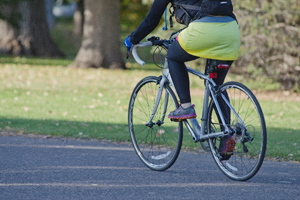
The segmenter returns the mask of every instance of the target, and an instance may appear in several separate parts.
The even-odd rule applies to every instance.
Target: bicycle
[[[161,77],[149,76],[144,78],[137,84],[132,93],[129,104],[128,115],[128,123],[131,140],[136,153],[142,162],[149,168],[153,170],[160,171],[166,170],[174,164],[180,152],[182,143],[183,133],[183,123],[192,136],[194,142],[200,142],[203,149],[211,152],[213,159],[221,171],[228,177],[233,180],[244,181],[248,180],[254,176],[260,168],[263,162],[266,150],[267,134],[263,112],[255,96],[247,87],[240,83],[231,81],[219,86],[216,85],[212,79],[215,75],[216,71],[230,66],[223,62],[209,59],[210,64],[208,73],[204,74],[196,70],[187,67],[189,73],[196,76],[205,81],[205,88],[201,123],[201,127],[196,118],[182,121],[172,121],[165,117],[172,111],[179,107],[176,95],[171,87],[173,83],[169,73],[168,64],[165,58]],[[147,42],[142,42],[134,46],[132,50],[132,54],[136,62],[145,66],[145,62],[140,59],[137,53],[137,48],[141,47],[154,46],[167,50],[174,38],[161,40],[157,37],[150,37]],[[223,159],[218,149],[221,138],[229,135],[234,136],[236,144],[233,152],[228,153],[229,159]],[[223,114],[225,111],[227,115]]]

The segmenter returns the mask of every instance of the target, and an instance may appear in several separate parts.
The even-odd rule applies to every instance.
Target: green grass
[[[0,124],[1,128],[7,130],[11,128],[19,132],[71,136],[106,138],[112,136],[112,138],[116,138],[120,137],[124,140],[123,134],[116,135],[115,131],[124,132],[124,126],[126,129],[127,107],[130,93],[136,82],[142,77],[141,73],[132,71],[121,71],[97,70],[93,69],[87,70],[78,70],[70,69],[60,66],[53,66],[2,64],[0,68],[1,73],[0,90],[1,91],[0,98],[1,105],[0,110],[0,115],[1,119]]]
[[[127,112],[130,95],[134,87],[141,78],[150,75],[160,75],[160,71],[150,64],[146,70],[132,63],[130,70],[83,69],[72,69],[65,67],[71,60],[54,60],[26,59],[30,64],[26,63],[24,58],[16,58],[2,57],[0,67],[0,124],[1,132],[10,132],[28,134],[37,134],[83,138],[93,138],[117,141],[129,141],[127,122]],[[268,145],[267,156],[280,159],[300,161],[300,120],[299,116],[300,104],[296,101],[274,101],[271,97],[268,101],[263,98],[260,102],[265,115],[268,132]],[[197,112],[201,113],[203,82],[197,78],[191,77],[193,101],[197,106]],[[191,138],[185,134],[183,148],[200,148],[198,143],[194,144]]]
[[[17,64],[32,65],[36,65],[43,66],[41,65],[52,66],[66,66],[70,64],[71,64],[72,60],[68,59],[47,59],[43,58],[27,57],[21,57],[15,56],[15,57],[0,55],[0,63],[7,64]]]
[[[299,119],[300,106],[299,102],[279,101],[278,102],[274,101],[270,97],[269,101],[264,100],[259,102],[261,105],[264,112],[268,133],[268,147],[267,154],[273,156],[287,160],[295,160],[300,161],[300,133],[299,135],[300,127],[300,117]]]

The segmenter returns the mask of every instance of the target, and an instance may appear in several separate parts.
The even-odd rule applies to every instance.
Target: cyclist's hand
[[[130,50],[131,52],[132,43],[130,41],[130,36],[129,36],[124,40],[124,44],[129,52]]]
[[[128,36],[124,41],[124,45],[125,45],[128,51],[127,52],[127,60],[129,56],[129,54],[130,52],[132,47],[132,43],[130,41],[130,36]]]

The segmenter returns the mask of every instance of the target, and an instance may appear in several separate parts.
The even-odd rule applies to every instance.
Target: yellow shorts
[[[209,16],[196,20],[189,24],[189,26],[180,33],[177,39],[182,48],[187,52],[192,55],[205,58],[221,60],[235,60],[238,58],[238,54],[240,45],[240,37],[239,26],[233,18],[229,17],[218,17]]]

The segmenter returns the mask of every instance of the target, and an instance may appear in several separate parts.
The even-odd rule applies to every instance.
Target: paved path
[[[51,199],[57,200],[64,199],[74,200],[79,199],[135,199],[139,200],[158,199],[168,200],[201,199],[261,199],[300,199],[300,165],[290,163],[265,161],[261,169],[255,177],[246,182],[236,182],[229,179],[222,174],[215,164],[210,154],[206,153],[202,154],[182,152],[174,165],[168,170],[164,172],[151,171],[141,163],[130,145],[122,144],[114,144],[94,141],[38,138],[5,136],[0,136],[0,200]]]

